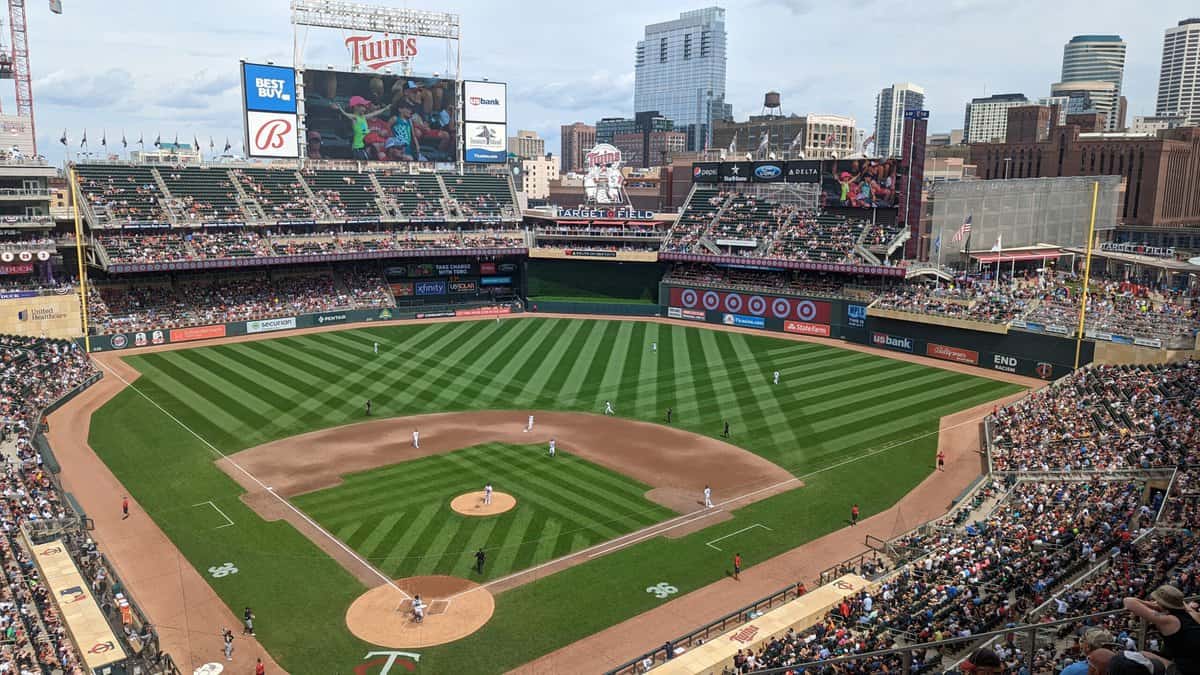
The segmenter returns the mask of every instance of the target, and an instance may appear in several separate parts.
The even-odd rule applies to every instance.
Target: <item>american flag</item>
[[[961,241],[970,233],[972,218],[969,214],[961,227],[956,230],[952,240],[956,242]]]

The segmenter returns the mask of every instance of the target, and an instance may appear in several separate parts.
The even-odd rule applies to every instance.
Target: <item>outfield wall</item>
[[[1019,331],[1004,333],[972,330],[953,326],[872,315],[867,309],[867,303],[853,300],[751,293],[740,290],[686,286],[665,283],[660,286],[660,302],[665,308],[665,315],[672,318],[820,337],[838,338],[875,347],[1042,379],[1056,379],[1073,371],[1076,341],[1053,335]],[[1095,343],[1084,340],[1080,355],[1080,365],[1091,363],[1095,352]]]
[[[189,342],[243,335],[264,334],[281,331],[335,325],[410,319],[492,316],[512,313],[510,306],[481,306],[467,307],[456,305],[442,307],[432,306],[416,311],[393,308],[326,312],[261,320],[245,321],[170,329],[148,330],[90,336],[90,348],[92,352],[113,351],[129,348]],[[84,340],[79,337],[78,342],[82,345]]]

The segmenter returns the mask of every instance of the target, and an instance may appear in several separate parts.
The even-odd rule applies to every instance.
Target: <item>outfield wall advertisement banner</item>
[[[250,334],[292,329],[297,328],[297,321],[296,317],[281,318],[250,321],[246,323],[246,332]]]
[[[784,331],[790,333],[813,336],[826,337],[830,337],[831,333],[831,329],[829,325],[816,324],[789,320],[784,322]]]
[[[926,344],[926,355],[931,357],[964,364],[975,365],[979,365],[979,353],[975,351],[942,345],[930,342]]]
[[[169,330],[169,341],[173,343],[197,340],[218,338],[226,336],[226,324],[190,327]]]
[[[721,321],[726,325],[756,328],[765,328],[765,320],[761,317],[724,313]]]
[[[766,317],[784,320],[796,320],[808,323],[829,324],[832,315],[830,302],[761,294],[729,292],[724,291],[671,287],[669,297],[669,305],[688,309],[716,311],[732,314],[746,314],[758,317]]]

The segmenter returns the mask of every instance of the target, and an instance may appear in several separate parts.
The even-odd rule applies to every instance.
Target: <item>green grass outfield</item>
[[[291,501],[391,578],[443,573],[479,581],[498,578],[673,517],[676,513],[643,498],[648,486],[562,451],[549,458],[546,445],[525,446],[491,443],[349,475],[341,485],[298,496]],[[449,508],[449,502],[460,494],[477,491],[488,481],[517,499],[517,507],[503,514],[484,518],[460,515]],[[483,576],[475,574],[473,553],[481,547],[489,553]]]
[[[225,454],[287,436],[361,420],[363,399],[372,398],[377,416],[478,409],[545,409],[601,412],[604,400],[612,400],[621,416],[657,422],[668,405],[674,407],[676,426],[716,437],[725,418],[732,422],[733,442],[803,477],[806,486],[738,510],[732,520],[679,539],[653,538],[496,596],[496,615],[484,629],[459,642],[422,651],[421,672],[501,672],[664,602],[645,589],[664,580],[684,594],[722,577],[730,554],[705,544],[756,523],[764,525],[730,537],[721,546],[737,546],[749,566],[842,526],[850,502],[858,501],[865,517],[891,505],[931,471],[939,417],[1020,390],[1017,386],[858,352],[758,335],[653,323],[532,318],[512,321],[390,325],[133,356],[126,360],[144,375],[94,416],[90,440],[93,448],[231,608],[255,607],[259,638],[283,666],[295,674],[349,673],[369,649],[344,629],[344,608],[365,589],[286,522],[265,523],[239,501],[242,489],[212,464],[216,452],[154,407],[158,405]],[[208,567],[233,561],[239,573],[212,579]],[[236,526],[217,529],[224,522],[205,501],[225,511]],[[783,371],[782,384],[771,386],[770,372]],[[219,626],[190,628],[216,633]]]

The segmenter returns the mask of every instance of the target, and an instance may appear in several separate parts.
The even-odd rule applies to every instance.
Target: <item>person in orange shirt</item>
[[[742,564],[742,559],[740,553],[736,553],[733,560],[734,574],[734,579],[739,580],[740,571]]]
[[[856,527],[859,517],[859,508],[857,504],[853,504],[851,511],[851,525]]]
[[[945,459],[945,455],[944,451],[939,450],[936,455],[937,463],[937,469],[940,471],[944,471]]]

